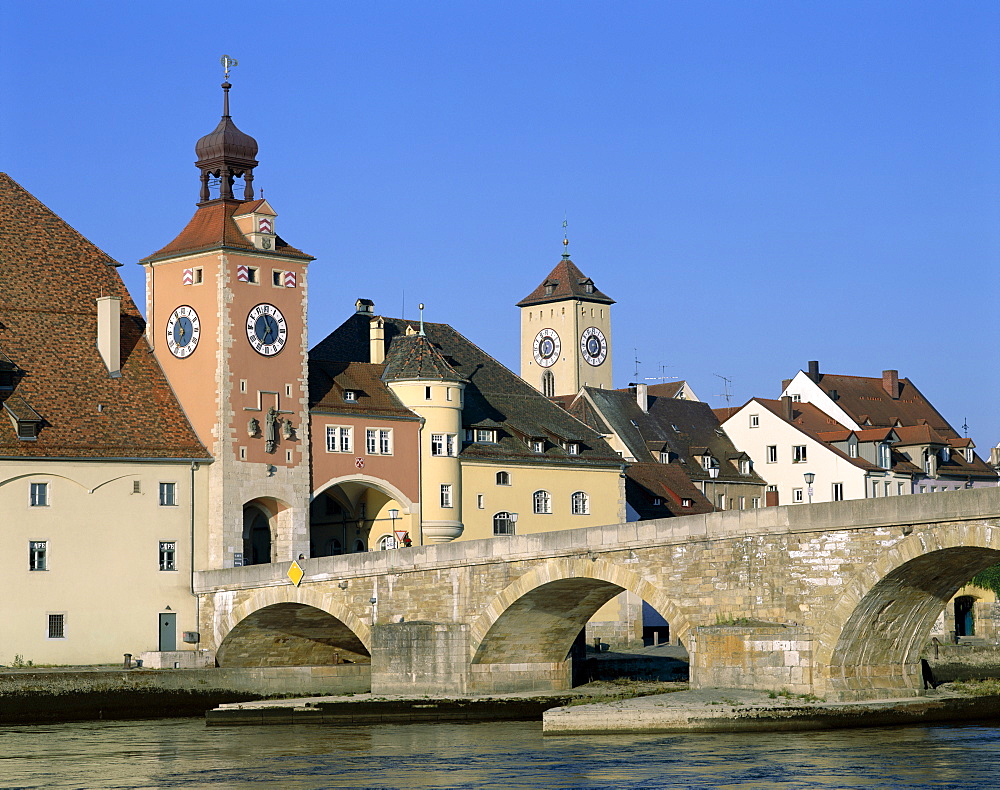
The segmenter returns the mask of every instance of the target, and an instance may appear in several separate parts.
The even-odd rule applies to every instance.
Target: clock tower
[[[229,113],[229,81],[223,83],[223,115],[216,129],[196,142],[196,166],[200,173],[200,198],[193,218],[173,241],[140,262],[146,269],[147,339],[198,436],[213,455],[206,506],[207,539],[198,559],[199,567],[215,568],[291,560],[308,551],[308,505],[310,498],[307,379],[307,265],[314,258],[291,246],[277,232],[277,213],[268,201],[255,197],[253,180],[258,142],[237,128]],[[238,178],[242,180],[242,197],[233,193]]]
[[[574,395],[584,386],[611,389],[612,381],[610,307],[615,302],[595,287],[594,282],[580,271],[570,258],[568,252],[564,252],[561,260],[540,285],[517,304],[521,311],[521,377],[548,397]]]

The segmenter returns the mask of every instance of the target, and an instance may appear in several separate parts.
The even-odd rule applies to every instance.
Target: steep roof
[[[430,380],[456,382],[462,381],[461,377],[434,346],[426,336],[418,334],[404,335],[395,338],[386,354],[384,378],[387,381],[396,380]]]
[[[0,414],[0,457],[135,458],[208,458],[173,394],[143,335],[145,324],[115,268],[118,264],[5,174],[0,174],[0,210],[6,218],[0,225],[0,347],[3,356],[18,368],[13,392],[0,392],[0,400],[14,398],[11,409],[28,415],[25,405],[41,419],[41,429],[34,441],[19,440],[10,419]],[[97,298],[104,294],[121,298],[121,377],[111,379],[97,349]]]
[[[626,496],[628,503],[641,519],[649,519],[714,512],[716,509],[693,483],[679,463],[633,463],[626,468]],[[691,506],[685,508],[682,503],[685,498],[691,501]],[[661,504],[656,506],[654,498],[660,498]]]
[[[570,259],[566,258],[560,261],[544,281],[516,305],[522,307],[570,299],[607,304],[614,304],[614,300],[597,289],[592,280],[584,275]]]
[[[233,217],[252,212],[262,201],[217,200],[198,207],[194,215],[177,237],[163,248],[142,259],[140,264],[183,255],[222,248],[240,251],[259,251],[240,230]],[[267,251],[268,255],[282,256],[305,260],[314,260],[311,256],[289,245],[278,235],[275,242],[275,249]]]
[[[461,458],[514,462],[578,466],[620,467],[621,459],[596,432],[550,401],[516,375],[447,324],[424,322],[426,340],[461,380],[466,382],[463,405],[463,425],[468,428],[497,428],[497,443],[466,443],[461,452]],[[310,359],[316,361],[365,362],[369,361],[371,315],[356,313],[310,351]],[[384,332],[387,364],[396,353],[394,346],[408,343],[407,330],[413,323],[402,319],[384,318]],[[545,439],[544,453],[533,453],[526,442],[527,438]],[[571,454],[560,444],[567,441],[579,443],[579,454]]]
[[[609,390],[587,387],[569,410],[583,419],[588,417],[587,399],[591,401],[602,419],[620,438],[639,463],[659,460],[652,454],[667,451],[677,457],[689,479],[698,480],[711,479],[710,473],[695,461],[695,456],[709,453],[721,462],[725,462],[744,457],[722,428],[715,414],[707,403],[659,396],[647,396],[648,411],[644,412],[637,403],[634,389]],[[721,464],[718,480],[763,485],[764,481],[754,472],[743,476],[731,462]]]
[[[418,416],[403,405],[382,380],[385,365],[356,362],[333,362],[316,359],[309,359],[309,385],[310,409],[316,413],[390,416],[396,418],[418,420]],[[348,402],[343,395],[347,391],[354,392],[354,399]]]

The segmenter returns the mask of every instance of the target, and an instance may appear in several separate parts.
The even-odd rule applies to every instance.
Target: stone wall
[[[814,640],[810,629],[772,624],[755,625],[722,625],[697,628],[692,636],[690,654],[690,680],[692,688],[724,687],[763,690],[785,690],[797,694],[813,693],[815,689],[812,674],[814,655]]]

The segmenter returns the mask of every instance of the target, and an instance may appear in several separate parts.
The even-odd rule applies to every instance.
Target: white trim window
[[[565,449],[568,455],[579,455],[580,451],[580,447],[579,443],[575,442],[567,442],[565,445]]]
[[[590,515],[590,510],[589,498],[588,494],[582,491],[577,491],[572,494],[571,499],[571,513],[574,515]]]
[[[431,434],[431,456],[454,457],[456,454],[457,434],[440,434]]]
[[[545,450],[545,441],[543,440],[533,439],[529,441],[529,445],[532,451],[536,453],[543,453]]]
[[[843,483],[837,482],[832,484],[832,501],[844,501],[844,488]]]
[[[807,462],[807,449],[806,445],[794,445],[792,448],[792,463],[803,463]]]
[[[750,414],[749,417],[749,428],[758,428],[760,424],[759,419],[759,414]]]
[[[159,506],[170,507],[177,506],[176,486],[176,482],[159,482]]]
[[[159,571],[176,571],[176,543],[172,541],[159,541]]]
[[[548,491],[542,490],[538,490],[533,493],[533,514],[552,514],[551,494]]]
[[[501,470],[496,473],[496,485],[501,486],[511,486],[511,477],[509,472],[505,470]]]
[[[792,503],[804,503],[804,494],[802,488],[792,488]]]
[[[452,493],[453,489],[452,484],[440,484],[440,503],[442,508],[453,508],[453,500]]]
[[[29,541],[29,571],[43,571],[47,570],[47,541]]]
[[[878,445],[878,450],[879,466],[884,469],[891,469],[891,449],[890,444],[886,442],[883,442]]]
[[[327,452],[353,453],[353,429],[349,426],[326,425],[326,448]]]
[[[368,428],[366,431],[366,450],[368,455],[392,455],[392,429]]]
[[[506,511],[499,511],[493,517],[493,534],[496,536],[513,536],[515,533],[515,523],[512,519],[510,513]]]
[[[766,447],[766,463],[777,463],[777,446],[772,445]]]
[[[49,505],[49,486],[48,482],[31,482],[29,488],[29,503],[31,507],[45,507]]]
[[[751,497],[751,509],[758,509],[760,506],[760,497]]]

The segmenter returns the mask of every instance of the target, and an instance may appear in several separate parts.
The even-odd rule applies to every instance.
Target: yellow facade
[[[205,464],[131,461],[101,462],[32,460],[0,462],[0,509],[5,515],[5,545],[14,549],[0,553],[0,576],[6,584],[0,607],[3,637],[0,641],[0,664],[11,665],[17,660],[39,664],[74,664],[121,663],[124,654],[161,649],[161,615],[167,615],[168,633],[162,635],[178,650],[195,650],[198,645],[184,643],[182,633],[198,631],[197,601],[191,592],[191,550],[202,568],[207,558],[205,534],[208,468]],[[172,569],[161,570],[161,543],[173,544]],[[160,484],[172,484],[173,504],[160,505]],[[62,616],[62,636],[50,635],[50,615]],[[31,545],[45,543],[41,559]]]

